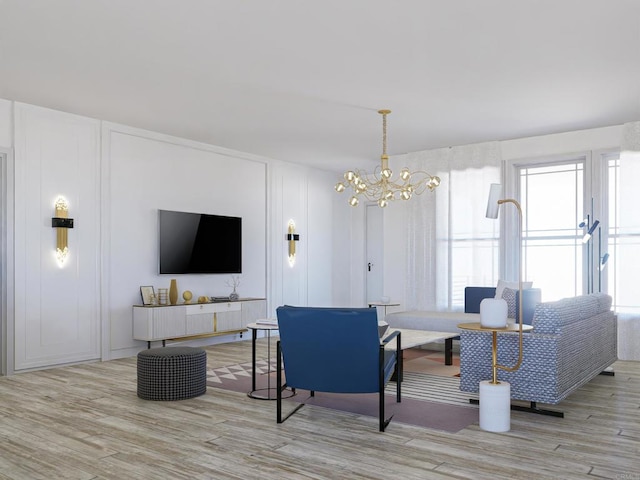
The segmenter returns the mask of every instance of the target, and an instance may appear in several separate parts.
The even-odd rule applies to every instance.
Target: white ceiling
[[[376,110],[389,107],[389,154],[621,124],[640,119],[640,0],[0,0],[0,98],[25,102],[152,130],[268,157],[335,170],[376,165],[381,152],[381,119]]]

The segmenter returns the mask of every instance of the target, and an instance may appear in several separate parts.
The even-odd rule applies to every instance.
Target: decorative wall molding
[[[15,251],[14,301],[15,305],[14,358],[16,371],[54,365],[100,359],[100,277],[99,204],[100,130],[98,121],[83,117],[25,104],[16,103],[14,108],[15,118]],[[69,236],[70,254],[64,269],[59,268],[55,258],[55,231],[51,227],[51,216],[55,199],[63,194],[69,201],[76,220],[76,227]]]

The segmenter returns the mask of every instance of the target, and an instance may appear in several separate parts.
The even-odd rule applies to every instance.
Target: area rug
[[[438,376],[459,377],[460,367],[460,361],[458,352],[452,352],[452,365],[445,365],[444,351],[424,349],[426,348],[412,348],[403,350],[404,372],[416,372],[425,373]]]
[[[405,369],[401,403],[395,402],[395,383],[391,382],[387,387],[385,405],[387,416],[393,414],[392,423],[396,422],[453,433],[457,432],[470,425],[478,422],[478,407],[469,403],[469,394],[459,391],[459,379],[454,376],[459,369],[454,363],[453,368],[444,365],[444,361],[434,360],[436,370],[445,375],[428,373],[428,359],[432,353],[424,354],[417,352],[414,356],[410,353],[404,357],[409,368]],[[378,416],[378,394],[337,394],[316,392],[315,397],[310,397],[309,392],[302,390],[297,390],[296,395],[284,401],[293,408],[295,403],[301,403],[374,417]],[[211,387],[247,393],[252,389],[251,362],[207,370],[207,385]],[[264,358],[256,362],[256,388],[261,389],[272,388],[276,386],[275,363],[272,359],[271,367]]]

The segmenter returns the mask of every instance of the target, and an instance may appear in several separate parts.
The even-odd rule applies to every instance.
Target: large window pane
[[[584,176],[584,161],[579,160],[558,165],[534,166],[520,169],[520,192],[523,213],[524,265],[524,280],[533,281],[534,286],[541,289],[544,301],[550,301],[565,297],[574,296],[582,292],[583,253],[582,230],[578,226],[583,216]]]
[[[637,278],[640,271],[640,234],[635,233],[636,230],[620,227],[620,208],[637,208],[637,205],[631,205],[627,202],[620,202],[620,164],[618,158],[609,158],[608,163],[608,182],[609,216],[608,241],[602,248],[602,256],[609,254],[608,260],[603,267],[602,273],[607,279],[607,291],[613,298],[613,306],[616,311],[622,313],[640,313],[640,307],[638,297]]]

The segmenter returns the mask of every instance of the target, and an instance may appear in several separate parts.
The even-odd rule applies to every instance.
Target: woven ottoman
[[[203,349],[191,347],[165,347],[149,349],[139,352],[137,356],[137,396],[146,400],[159,400],[168,401],[192,398],[206,393],[206,353]]]

